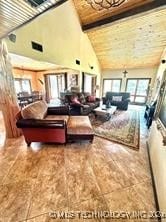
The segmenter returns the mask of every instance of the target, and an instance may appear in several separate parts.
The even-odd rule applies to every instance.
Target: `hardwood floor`
[[[4,145],[1,140],[0,159],[0,221],[5,222],[26,221],[30,222],[63,221],[67,222],[76,221],[87,221],[91,222],[98,221],[120,221],[109,219],[85,219],[51,219],[48,214],[53,211],[57,211],[61,210],[66,212],[75,211],[94,211],[92,210],[105,211],[109,210],[116,211],[134,211],[139,210],[150,211],[155,210],[155,206],[147,153],[146,146],[147,130],[141,113],[141,118],[140,149],[136,151],[121,145],[96,137],[95,138],[93,144],[86,143],[82,143],[63,145],[32,143],[31,149],[26,147],[23,137],[7,140]],[[1,117],[0,124],[0,136],[4,133],[3,123]],[[141,219],[137,220],[126,220],[125,221],[141,221]]]

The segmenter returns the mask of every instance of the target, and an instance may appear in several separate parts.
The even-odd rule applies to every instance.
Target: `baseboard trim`
[[[156,209],[156,211],[160,212],[160,210],[158,198],[157,191],[155,183],[154,175],[153,171],[152,164],[150,156],[150,150],[148,142],[146,142],[147,148],[148,157],[149,161],[150,171],[151,175],[152,183],[153,190],[155,203]],[[161,217],[158,217],[158,221],[161,222]]]

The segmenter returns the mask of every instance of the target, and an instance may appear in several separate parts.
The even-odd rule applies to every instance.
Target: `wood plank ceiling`
[[[141,67],[154,66],[159,64],[161,55],[166,45],[166,6],[166,0],[129,0],[120,6],[109,10],[97,11],[91,8],[91,6],[84,0],[73,0],[81,22],[83,29],[88,29],[88,35],[91,41],[102,68],[116,69],[125,68],[136,68]],[[30,21],[46,11],[61,4],[68,0],[48,0],[43,4],[37,7],[31,7],[26,1],[28,0],[0,0],[0,38],[4,37],[17,28]],[[165,6],[151,12],[141,14],[137,14],[148,10],[148,8],[153,9],[161,5]],[[138,16],[131,16],[133,11]],[[91,29],[88,27],[95,27],[96,29]],[[104,22],[108,25],[103,27]],[[125,20],[125,16],[129,18]],[[115,21],[109,24],[109,22]]]
[[[50,9],[56,7],[66,1],[68,0],[51,0],[43,1],[44,3],[36,7],[32,7],[27,1],[28,0],[0,0],[0,39],[7,36],[9,33],[27,23],[31,21],[38,16]],[[38,1],[36,2],[41,2],[39,1]]]
[[[166,45],[166,7],[162,5],[162,7],[148,11],[148,5],[153,7],[155,6],[151,4],[155,1],[137,0],[129,0],[125,3],[119,7],[114,9],[101,11],[97,11],[93,9],[87,4],[85,0],[80,1],[74,0],[74,3],[79,15],[82,26],[83,27],[93,23],[95,24],[95,29],[89,29],[87,33],[95,51],[101,65],[102,69],[119,69],[136,68],[151,67],[159,65],[161,56]],[[116,14],[125,12],[125,10],[132,10],[138,7],[145,7],[141,5],[146,3],[147,12],[138,14],[137,15],[122,19],[104,26],[100,26],[100,21],[108,17],[112,19]],[[159,2],[163,4],[164,1],[157,1]]]
[[[73,0],[78,13],[82,24],[83,26],[100,20],[106,18],[110,17],[110,15],[113,16],[121,13],[127,10],[130,10],[139,6],[144,5],[148,3],[154,1],[152,0],[128,0],[120,6],[104,10],[98,11],[93,9],[86,1],[87,0]]]

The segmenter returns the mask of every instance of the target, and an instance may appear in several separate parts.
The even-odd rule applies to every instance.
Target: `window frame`
[[[25,91],[22,86],[22,81],[26,81],[25,80],[29,82],[30,89],[30,93],[32,93],[32,90],[31,79],[27,78],[16,78],[18,77],[14,78],[14,81],[19,81],[21,91],[19,92],[21,92]]]
[[[150,78],[127,78],[126,81],[125,92],[127,92],[127,87],[129,79],[130,80],[137,80],[135,91],[135,93],[134,95],[131,94],[129,95],[134,97],[134,101],[130,103],[133,104],[146,104],[148,98],[149,90],[149,86],[151,82],[152,79]],[[138,92],[137,91],[139,82],[139,80],[149,80],[148,88],[147,89],[148,91],[146,96],[140,95],[135,94]],[[145,98],[145,102],[143,103],[139,102],[135,102],[136,97],[144,97]]]
[[[103,78],[102,91],[102,96],[106,96],[104,94],[104,81],[109,80],[113,80],[111,81],[118,80],[120,81],[120,85],[119,92],[121,92],[122,82],[122,78]],[[112,84],[111,87],[112,88]],[[112,90],[113,89],[111,89],[111,90]]]

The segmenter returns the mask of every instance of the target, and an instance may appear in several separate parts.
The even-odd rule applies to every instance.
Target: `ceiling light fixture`
[[[98,11],[104,10],[105,9],[109,9],[113,7],[117,7],[121,5],[122,4],[128,0],[86,0],[86,2],[90,5],[91,5],[92,8]]]

